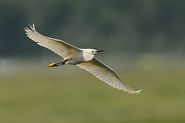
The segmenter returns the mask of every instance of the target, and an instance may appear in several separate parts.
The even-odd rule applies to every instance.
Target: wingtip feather
[[[29,26],[24,28],[25,33],[28,38],[33,40],[34,42],[38,43],[36,39],[35,41],[34,38],[38,33],[35,28],[34,22],[31,26],[30,24]]]
[[[30,24],[29,27],[25,27],[24,29],[26,33],[29,33],[30,31],[35,32],[37,32],[35,26],[34,22],[31,26]]]
[[[141,94],[141,91],[143,90],[136,90],[138,91],[129,92],[127,93],[136,94]]]

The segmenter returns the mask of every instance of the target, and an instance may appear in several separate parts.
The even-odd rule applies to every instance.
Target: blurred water
[[[145,54],[137,56],[132,54],[122,54],[124,55],[118,54],[110,54],[110,52],[108,56],[106,53],[101,55],[101,54],[97,56],[98,59],[103,62],[117,71],[130,70],[138,70],[138,69],[147,71],[156,70],[169,70],[184,69],[185,67],[185,59],[183,55],[179,55],[175,54],[176,55],[168,54]],[[46,57],[39,57],[41,58],[36,57],[32,58],[25,58],[27,59],[21,58],[0,58],[0,75],[6,76],[10,76],[14,75],[18,72],[27,71],[40,71],[47,72],[51,70],[47,68],[47,64],[54,62],[57,62],[63,59],[54,56],[48,57],[44,56]],[[76,69],[73,66],[69,68],[74,70],[69,70],[71,72]],[[66,68],[65,72],[69,71],[67,69]],[[59,69],[61,68],[56,68]]]

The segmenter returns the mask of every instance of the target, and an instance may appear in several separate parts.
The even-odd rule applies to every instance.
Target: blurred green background
[[[0,100],[0,123],[124,123],[185,123],[185,68],[185,13],[185,1],[179,0],[81,0],[13,0],[0,0]],[[52,69],[47,68],[48,63],[61,60],[61,58],[48,50],[40,47],[29,40],[24,33],[24,28],[34,23],[38,31],[46,35],[56,38],[62,39],[81,48],[86,48],[105,49],[104,53],[98,55],[97,57],[113,68],[129,85],[135,89],[143,89],[142,94],[138,95],[130,95],[110,87],[84,71],[74,66],[65,66]]]

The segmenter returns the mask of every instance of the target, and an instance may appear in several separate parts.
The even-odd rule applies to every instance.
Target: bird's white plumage
[[[82,51],[82,55],[85,61],[89,61],[93,59],[95,57],[95,53],[91,52],[95,49],[82,49],[83,53]],[[95,52],[95,51],[94,50],[94,52]]]
[[[34,25],[29,27],[31,28],[25,28],[26,35],[35,42],[39,45],[43,47],[47,48],[54,52],[60,56],[64,58],[66,58],[73,54],[74,53],[80,50],[80,49],[72,45],[67,43],[62,40],[56,39],[49,37],[43,35],[36,31],[34,24],[32,24]]]
[[[140,93],[141,90],[135,91],[132,89],[122,81],[112,69],[102,63],[96,59],[93,59],[93,60],[76,65],[83,69],[91,73],[97,78],[103,81],[109,85],[120,90],[122,90],[129,93],[134,94]]]
[[[88,56],[89,49],[80,49],[76,47],[61,40],[56,39],[45,36],[37,32],[34,26],[35,25],[31,26],[29,27],[31,28],[25,28],[26,35],[35,42],[39,45],[47,48],[54,52],[65,59],[69,58],[74,60],[75,61],[76,59],[77,63],[79,64],[75,64],[79,67],[89,72],[95,76],[97,78],[103,81],[109,85],[120,90],[122,90],[129,93],[134,94],[140,93],[141,90],[135,91],[123,82],[112,69],[102,63],[93,57],[92,58],[92,54],[91,54]],[[78,56],[81,56],[85,57],[83,62],[78,63],[78,57],[73,55],[78,53],[77,52],[79,52],[82,54],[80,55],[78,54]],[[84,52],[87,52],[87,54],[84,55]],[[93,48],[92,50],[94,50]],[[94,53],[93,55],[95,55]],[[81,60],[80,58],[79,60]]]

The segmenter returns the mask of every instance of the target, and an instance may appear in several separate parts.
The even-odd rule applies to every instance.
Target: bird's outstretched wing
[[[137,94],[140,93],[141,90],[135,91],[123,82],[112,69],[108,67],[96,59],[92,59],[94,60],[86,62],[76,65],[79,67],[91,73],[92,74],[97,78],[103,81],[109,85],[120,90],[122,90],[129,93],[133,94]]]
[[[28,38],[29,38],[35,42],[39,45],[41,46],[49,49],[57,54],[62,57],[65,58],[76,52],[80,50],[80,49],[76,47],[61,40],[57,39],[56,39],[49,37],[43,35],[38,32],[37,31],[35,28],[34,23],[32,27],[31,25],[30,28],[26,27],[25,30],[25,32]]]

